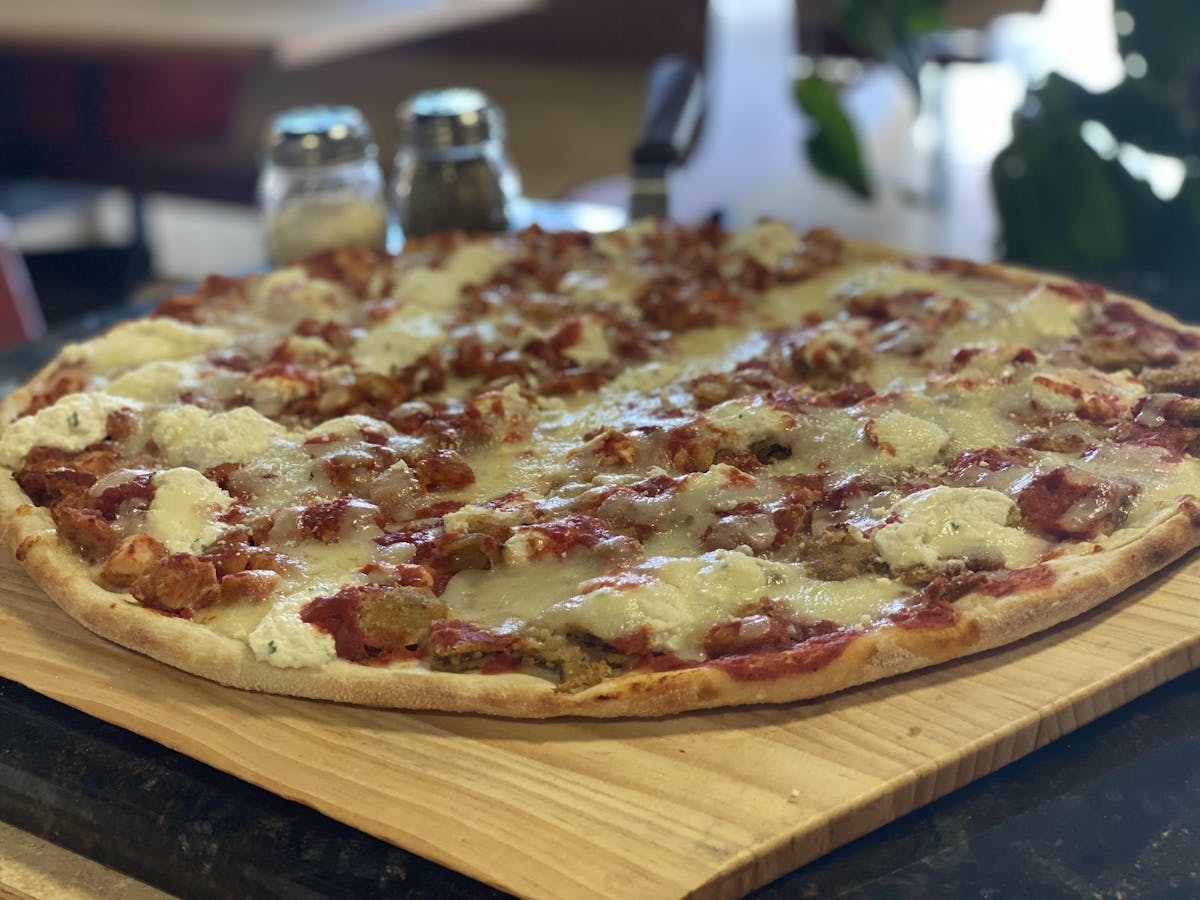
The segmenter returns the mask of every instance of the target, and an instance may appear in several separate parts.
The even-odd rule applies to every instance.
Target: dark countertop
[[[763,888],[754,895],[765,900],[799,897],[1200,897],[1200,672],[1193,672],[1012,764]],[[0,681],[0,819],[169,892],[192,898],[290,897],[501,897],[488,887],[140,737],[41,696],[11,681]]]

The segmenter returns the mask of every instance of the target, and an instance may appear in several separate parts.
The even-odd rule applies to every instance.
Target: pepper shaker
[[[520,178],[506,155],[503,112],[482,92],[472,88],[458,87],[425,91],[406,100],[397,111],[401,138],[395,162],[394,196],[400,224],[406,235],[420,236],[439,231],[493,232],[504,231],[510,226],[511,205],[520,195]]]
[[[280,265],[321,250],[349,246],[385,248],[388,214],[385,184],[371,130],[360,111],[350,106],[314,106],[287,110],[273,118],[266,140],[266,148],[258,185],[259,204],[267,220],[269,254],[273,264]]]

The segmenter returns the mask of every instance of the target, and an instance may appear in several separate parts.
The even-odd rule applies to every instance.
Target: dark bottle
[[[400,225],[406,235],[421,236],[440,231],[497,232],[509,229],[512,204],[520,195],[520,178],[508,159],[504,145],[504,120],[501,112],[484,93],[472,88],[457,87],[427,91],[413,96],[398,108],[400,139],[395,165],[394,197]]]

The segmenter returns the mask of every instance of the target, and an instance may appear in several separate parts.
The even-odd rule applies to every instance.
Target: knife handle
[[[665,166],[678,165],[685,160],[696,140],[704,112],[704,89],[703,78],[697,66],[685,57],[674,55],[661,58],[653,66],[649,80],[641,134],[633,152],[634,165]]]

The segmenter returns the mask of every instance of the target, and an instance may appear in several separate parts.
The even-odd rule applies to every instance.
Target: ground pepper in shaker
[[[321,250],[351,246],[385,249],[388,213],[385,184],[371,130],[360,111],[350,106],[313,106],[287,110],[275,116],[270,125],[258,187],[259,204],[267,219],[268,251],[273,264],[280,265]]]
[[[520,194],[520,178],[505,153],[503,114],[483,92],[472,88],[458,87],[424,91],[408,99],[398,109],[400,140],[395,163],[395,201],[400,224],[406,235],[421,236],[439,231],[492,232],[504,231],[510,226],[510,207]]]

